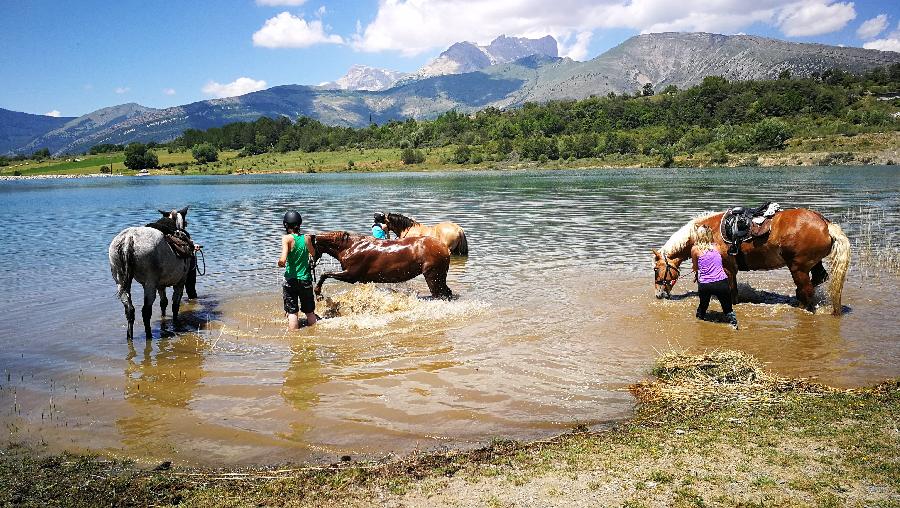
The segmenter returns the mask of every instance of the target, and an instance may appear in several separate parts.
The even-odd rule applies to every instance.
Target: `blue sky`
[[[354,63],[412,72],[455,41],[468,40],[485,43],[497,35],[528,36],[554,35],[561,43],[561,53],[581,60],[590,59],[638,32],[699,31],[754,34],[794,41],[863,46],[900,51],[900,2],[807,0],[594,0],[587,2],[576,0],[365,0],[334,1],[292,0],[169,1],[82,1],[2,0],[0,25],[0,107],[37,114],[57,112],[64,116],[77,116],[106,106],[134,102],[153,107],[165,107],[282,84],[316,84],[338,78]]]

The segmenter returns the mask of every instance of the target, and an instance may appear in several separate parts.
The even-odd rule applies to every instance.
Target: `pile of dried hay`
[[[658,379],[654,381],[642,382],[631,386],[630,390],[639,401],[646,404],[678,406],[717,406],[739,404],[765,404],[774,402],[783,392],[816,393],[826,393],[833,389],[803,380],[781,378],[764,370],[759,360],[749,354],[730,350],[714,350],[698,354],[690,354],[686,351],[664,353],[658,360],[652,372]]]

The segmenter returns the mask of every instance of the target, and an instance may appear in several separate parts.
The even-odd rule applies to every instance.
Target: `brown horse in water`
[[[437,239],[430,237],[411,237],[394,240],[379,240],[369,236],[355,235],[340,230],[313,235],[312,240],[316,262],[324,252],[339,260],[342,270],[338,272],[330,272],[322,274],[315,288],[315,293],[320,296],[323,283],[328,277],[350,283],[367,283],[372,282],[391,283],[404,282],[422,274],[426,281],[433,297],[451,299],[452,293],[446,282],[450,261],[450,253],[447,247]]]
[[[842,289],[850,261],[850,242],[839,226],[829,222],[818,212],[799,208],[779,211],[772,219],[770,232],[740,244],[740,254],[733,256],[725,254],[725,243],[722,238],[720,226],[724,212],[699,217],[688,222],[674,234],[659,251],[653,249],[656,298],[668,298],[673,287],[679,276],[679,265],[689,259],[692,246],[691,231],[695,226],[703,225],[711,228],[717,245],[723,254],[723,266],[728,276],[733,302],[737,304],[737,271],[742,270],[770,270],[787,266],[797,287],[796,295],[801,305],[809,310],[813,310],[814,287],[829,279],[821,260],[830,255],[832,271],[829,292],[835,316],[842,313],[841,299]]]
[[[436,238],[445,244],[453,255],[468,256],[468,247],[466,235],[464,229],[454,222],[442,222],[432,226],[424,225],[407,216],[397,213],[385,213],[387,228],[399,238],[422,236],[428,236]]]

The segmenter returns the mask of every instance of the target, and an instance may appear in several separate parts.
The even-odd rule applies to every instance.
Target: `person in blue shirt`
[[[389,239],[389,234],[386,227],[386,216],[382,213],[374,213],[374,223],[372,227],[372,235],[377,239]]]

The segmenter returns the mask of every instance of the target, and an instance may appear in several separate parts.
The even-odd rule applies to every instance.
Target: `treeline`
[[[203,131],[190,129],[170,144],[171,148],[192,149],[200,145],[240,151],[242,155],[299,150],[309,152],[370,148],[403,148],[405,163],[420,162],[419,148],[456,146],[452,159],[459,163],[518,158],[537,160],[597,157],[613,154],[661,155],[664,163],[677,153],[709,152],[714,154],[780,149],[791,136],[897,130],[900,120],[893,113],[900,104],[899,99],[881,100],[890,92],[900,92],[900,63],[856,76],[838,69],[808,78],[794,79],[786,71],[775,81],[731,81],[715,76],[705,78],[701,84],[682,91],[670,85],[656,95],[650,85],[633,94],[612,94],[580,100],[562,100],[505,110],[490,108],[469,115],[452,110],[428,121],[405,120],[359,128],[328,126],[305,116],[294,122],[285,117],[274,119],[264,117],[252,122],[239,122]]]

